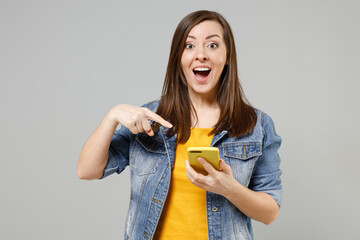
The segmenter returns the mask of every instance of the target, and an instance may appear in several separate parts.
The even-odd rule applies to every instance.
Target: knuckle
[[[138,118],[138,114],[136,112],[132,117],[131,115],[130,121],[132,122],[136,122]]]
[[[194,176],[193,179],[193,183],[200,181],[199,180],[199,176]]]
[[[133,125],[134,122],[130,119],[129,119],[125,121],[125,123],[128,127],[129,126]]]
[[[143,107],[139,109],[142,111],[140,111],[142,115],[146,115],[147,112],[148,114],[149,109]]]
[[[141,111],[139,114],[140,117],[142,118],[146,118],[146,114],[145,111]]]
[[[221,180],[220,176],[217,174],[216,173],[215,179],[214,177],[215,182],[220,182]]]
[[[209,184],[211,187],[216,187],[218,182],[215,178],[214,180],[210,181]]]

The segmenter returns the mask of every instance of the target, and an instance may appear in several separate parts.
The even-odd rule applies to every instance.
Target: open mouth
[[[206,67],[198,67],[197,69],[196,67],[193,71],[195,75],[198,80],[203,80],[207,78],[211,71],[211,69]]]

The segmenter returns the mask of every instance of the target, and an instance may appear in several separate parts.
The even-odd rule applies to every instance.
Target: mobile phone
[[[220,170],[219,161],[220,158],[219,153],[219,149],[215,147],[190,147],[187,149],[188,159],[190,164],[193,168],[196,171],[205,175],[209,174],[208,173],[198,161],[196,158],[201,157],[207,160],[215,169],[219,171]]]

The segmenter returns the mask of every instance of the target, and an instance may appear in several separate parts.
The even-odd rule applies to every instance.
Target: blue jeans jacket
[[[139,240],[153,238],[168,192],[174,162],[176,143],[176,135],[170,138],[166,136],[167,128],[161,127],[152,138],[144,133],[134,135],[126,127],[122,127],[115,131],[109,149],[109,159],[104,171],[103,178],[115,172],[120,173],[129,165],[130,166],[131,190],[130,203],[125,228],[125,239]],[[276,134],[272,118],[260,111],[256,110],[258,118],[252,133],[239,137],[231,138],[226,130],[214,135],[211,145],[219,148],[221,158],[231,166],[234,178],[243,185],[254,191],[264,192],[273,197],[280,207],[281,199],[280,160],[278,152],[282,139]],[[206,192],[208,239],[224,239],[228,240],[237,239],[253,239],[251,219],[238,210],[232,203],[222,196],[210,192]],[[158,101],[143,105],[155,112],[158,106]]]

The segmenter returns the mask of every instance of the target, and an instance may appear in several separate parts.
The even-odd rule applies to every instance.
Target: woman
[[[86,142],[81,152],[78,163],[78,176],[82,179],[95,179],[105,177],[115,172],[119,173],[128,165],[130,166],[131,184],[131,197],[125,232],[125,239],[253,239],[251,218],[269,225],[277,216],[281,200],[280,161],[277,151],[282,140],[275,132],[274,125],[270,117],[246,103],[238,80],[236,54],[234,40],[230,27],[224,18],[218,13],[209,11],[197,11],[186,16],[179,24],[174,34],[161,100],[152,102],[140,107],[125,105],[117,105],[109,111],[99,126]],[[191,146],[209,146],[218,147],[220,152],[220,171],[215,170],[205,159],[197,158],[209,174],[204,175],[195,171],[187,162],[186,149]],[[118,124],[122,125],[120,130],[115,131]]]

